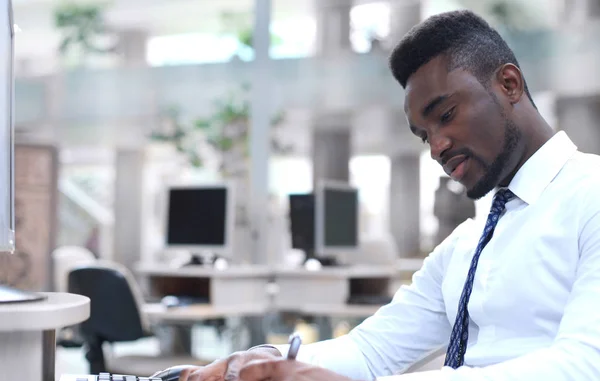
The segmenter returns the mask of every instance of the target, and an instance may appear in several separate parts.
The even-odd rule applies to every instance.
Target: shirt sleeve
[[[600,201],[590,200],[585,206],[587,218],[583,218],[578,242],[579,248],[579,261],[575,280],[555,340],[551,346],[508,361],[482,368],[471,368],[464,366],[454,370],[446,367],[441,371],[434,372],[428,375],[428,381],[547,381],[600,380],[600,313],[597,306],[600,298]],[[390,381],[412,381],[409,375],[390,378]]]
[[[326,340],[301,346],[296,358],[296,360],[328,369],[337,373],[358,381],[368,381],[374,379],[366,363],[362,353],[356,344],[348,334],[335,339]],[[274,345],[282,354],[285,358],[290,345]]]
[[[459,235],[460,226],[425,259],[422,268],[414,274],[411,285],[401,287],[396,293],[391,303],[384,306],[345,336],[339,338],[302,346],[296,360],[324,367],[355,380],[370,380],[403,372],[415,363],[431,354],[447,344],[451,331],[451,326],[447,318],[441,288],[448,255],[450,254]],[[276,346],[286,357],[288,345]]]

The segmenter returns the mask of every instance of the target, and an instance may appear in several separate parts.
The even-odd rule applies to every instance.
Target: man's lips
[[[464,175],[456,173],[455,175],[459,175],[457,176],[453,176],[453,171],[454,173],[456,169],[461,169],[461,173],[464,166],[464,165],[460,166],[469,158],[467,156],[460,154],[462,155],[457,155],[448,160],[443,166],[443,168],[446,174],[456,180],[455,177],[461,177]],[[461,166],[461,168],[457,167]]]

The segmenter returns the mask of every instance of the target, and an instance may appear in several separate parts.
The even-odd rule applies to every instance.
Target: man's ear
[[[519,102],[524,92],[524,79],[521,70],[516,65],[508,63],[501,66],[496,73],[496,80],[500,89],[504,95],[511,104],[515,104]]]

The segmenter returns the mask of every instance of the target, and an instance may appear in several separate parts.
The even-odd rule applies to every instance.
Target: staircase
[[[91,181],[87,178],[83,179],[77,176],[64,176],[59,182],[59,230],[57,240],[57,246],[72,245],[87,247],[99,257],[107,259],[112,257],[114,218],[112,207],[112,199],[108,190],[112,190],[112,184],[107,184],[95,178]]]

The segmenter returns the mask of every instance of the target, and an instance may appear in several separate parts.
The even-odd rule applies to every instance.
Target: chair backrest
[[[57,248],[52,252],[52,256],[54,273],[54,287],[56,292],[67,292],[68,288],[67,284],[69,271],[74,268],[81,265],[93,263],[97,260],[93,253],[85,247],[77,246],[62,246]]]
[[[83,336],[96,337],[108,342],[131,341],[144,337],[149,330],[149,326],[146,318],[142,313],[142,307],[143,299],[137,283],[127,268],[119,264],[106,261],[98,261],[98,262],[73,268],[69,274],[69,292],[83,295],[90,298],[91,304],[90,318],[80,325]]]

